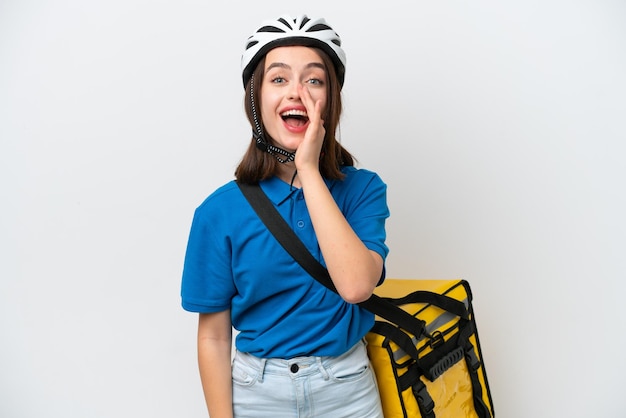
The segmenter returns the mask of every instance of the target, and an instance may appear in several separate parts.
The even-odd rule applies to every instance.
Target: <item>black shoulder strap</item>
[[[245,197],[271,232],[287,252],[313,277],[329,289],[337,291],[327,270],[310,252],[285,221],[258,184],[253,185],[237,182]],[[387,320],[397,325],[416,336],[422,335],[425,331],[425,322],[415,317],[389,301],[373,294],[370,298],[359,305]]]

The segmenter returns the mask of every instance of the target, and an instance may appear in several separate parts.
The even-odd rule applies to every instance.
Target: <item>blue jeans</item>
[[[301,357],[288,360],[258,358],[246,353],[236,352],[232,367],[234,417],[241,418],[383,418],[376,380],[368,358],[365,343],[360,342],[344,354],[337,357]]]

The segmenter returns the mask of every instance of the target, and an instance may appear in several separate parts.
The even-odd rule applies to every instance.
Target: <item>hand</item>
[[[309,125],[305,133],[304,139],[296,151],[295,160],[296,169],[300,172],[313,169],[319,171],[319,162],[321,150],[325,135],[324,121],[321,118],[322,104],[321,100],[314,101],[308,89],[304,85],[299,85],[298,90],[301,100],[306,109],[309,120]]]

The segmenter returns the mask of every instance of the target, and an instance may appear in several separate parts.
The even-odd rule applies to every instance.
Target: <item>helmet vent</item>
[[[311,32],[327,30],[333,30],[329,26],[321,24],[316,24],[307,30],[307,32]]]
[[[300,28],[301,29],[305,26],[307,22],[309,22],[311,19],[307,17],[304,17],[304,18],[301,23]],[[296,19],[294,19],[294,24],[296,21]]]
[[[261,28],[256,32],[267,32],[280,33],[284,33],[285,31],[281,29],[274,26],[265,26]]]
[[[293,27],[288,21],[283,18],[279,18],[278,21],[282,23],[291,29],[293,29]],[[294,18],[294,22],[295,24],[295,20]]]
[[[249,42],[248,43],[246,46],[246,50],[254,46],[254,45],[258,44],[258,41],[254,40]]]

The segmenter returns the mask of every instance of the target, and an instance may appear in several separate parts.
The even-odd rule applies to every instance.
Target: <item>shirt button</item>
[[[297,222],[297,226],[300,228],[304,228],[305,224],[306,223],[302,220],[300,220]]]
[[[292,364],[290,368],[290,371],[293,373],[297,373],[299,369],[299,366],[296,364]]]

